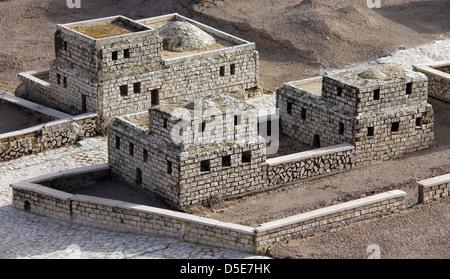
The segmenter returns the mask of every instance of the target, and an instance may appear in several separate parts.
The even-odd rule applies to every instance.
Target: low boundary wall
[[[104,172],[110,169],[108,164],[64,171],[31,179],[11,185],[13,192],[13,206],[17,209],[32,213],[96,228],[126,233],[132,233],[170,237],[201,244],[237,250],[253,253],[264,252],[267,247],[279,241],[310,235],[316,232],[385,214],[389,214],[403,208],[405,203],[406,193],[402,191],[397,190],[324,208],[263,224],[258,227],[252,227],[234,224],[174,211],[120,201],[75,194],[71,194],[40,185],[53,182],[64,177],[69,178],[82,175],[91,175],[96,172]]]
[[[298,153],[274,158],[266,160],[268,166],[267,173],[267,180],[268,186],[278,185],[285,183],[293,182],[313,177],[351,169],[354,146],[348,143],[347,143]]]
[[[413,66],[414,70],[423,73],[427,76],[428,80],[428,94],[433,97],[444,101],[450,103],[450,61],[441,62],[430,64],[425,64],[417,65]],[[443,69],[447,69],[444,72]]]
[[[48,149],[52,149],[68,145],[73,145],[79,140],[86,137],[96,136],[97,118],[97,113],[89,113],[73,116],[28,101],[8,94],[0,91],[0,101],[27,110],[35,111],[41,114],[46,115],[51,119],[57,119],[46,123],[41,124],[28,128],[8,133],[0,134],[0,162],[18,158],[22,156],[41,152]]]
[[[446,174],[417,182],[418,184],[418,202],[424,202],[424,203],[428,202],[449,196],[450,192],[450,174]]]

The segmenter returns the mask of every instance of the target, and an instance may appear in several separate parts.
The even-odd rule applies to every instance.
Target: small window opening
[[[129,49],[125,49],[124,52],[124,58],[130,58],[130,50]]]
[[[230,75],[235,75],[236,73],[236,65],[235,64],[231,64],[230,67]]]
[[[209,172],[210,170],[210,160],[205,160],[201,162],[201,171],[204,172]]]
[[[379,100],[380,96],[380,89],[375,89],[373,93],[373,100]]]
[[[206,127],[206,122],[201,122],[203,123],[199,124],[199,132],[202,133],[205,131]]]
[[[304,108],[302,108],[301,113],[301,119],[305,120],[306,118],[306,109]]]
[[[163,128],[167,129],[168,125],[168,121],[169,120],[165,119],[163,121]]]
[[[170,176],[172,173],[172,162],[168,160],[167,161],[167,172]]]
[[[226,156],[222,157],[222,167],[231,167],[231,155]]]
[[[225,66],[221,66],[220,69],[220,75],[221,77],[225,76]]]
[[[337,87],[337,96],[342,96],[342,92],[344,90],[340,87]]]
[[[339,135],[343,135],[344,133],[344,125],[341,121],[339,124]]]
[[[391,128],[391,132],[398,132],[399,130],[399,122],[393,122]]]
[[[23,206],[25,212],[30,212],[31,210],[31,205],[29,201],[24,201]]]
[[[315,134],[317,135],[314,135],[313,140],[313,148],[320,148],[320,139],[319,135]]]
[[[124,86],[120,86],[120,95],[123,96],[127,96],[128,94],[128,86],[126,85],[122,85]]]
[[[82,112],[85,113],[87,112],[87,96],[83,94],[81,94],[82,108]]]
[[[410,95],[411,93],[412,95],[413,89],[413,83],[409,82],[411,83],[407,83],[406,86],[406,94]]]
[[[291,102],[287,102],[287,113],[288,115],[292,115],[292,108],[293,104]]]
[[[68,43],[66,42],[64,42],[63,45],[65,51],[69,50],[68,49]]]
[[[63,87],[66,88],[67,88],[67,77],[64,77],[63,80]]]
[[[114,61],[118,60],[118,53],[119,52],[115,51],[113,52],[112,53],[112,60]]]
[[[134,154],[134,145],[135,144],[131,143],[129,145],[129,155],[133,156]]]
[[[141,93],[141,82],[136,82],[138,83],[134,83],[133,86],[133,90],[135,94],[137,94]]]
[[[234,125],[236,126],[241,125],[241,115],[234,115]]]
[[[369,137],[373,137],[374,135],[374,127],[368,127],[367,136]]]
[[[120,149],[121,142],[120,139],[121,141],[120,137],[116,136],[116,142],[115,140],[116,144],[116,149]]]
[[[151,102],[152,106],[160,105],[159,104],[159,89],[155,89],[151,91]]]
[[[135,179],[136,184],[141,185],[142,183],[142,173],[141,169],[137,168],[136,171],[136,181]]]
[[[242,163],[251,163],[251,151],[246,151],[242,153]]]
[[[61,75],[59,74],[57,74],[57,84],[60,85],[61,83]]]
[[[147,163],[148,161],[148,152],[145,148],[143,151],[143,161]]]
[[[423,118],[420,117],[416,118],[416,126],[418,126],[418,127],[422,125],[422,119]]]

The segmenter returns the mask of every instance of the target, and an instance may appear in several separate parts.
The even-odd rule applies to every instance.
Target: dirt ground
[[[77,194],[86,195],[110,199],[118,200],[127,202],[139,204],[168,209],[168,207],[159,199],[155,196],[151,194],[141,191],[135,188],[127,183],[117,180],[111,179],[113,180],[105,180],[71,192],[73,194]]]
[[[54,58],[53,39],[57,24],[120,14],[135,19],[176,12],[256,43],[256,47],[260,54],[260,85],[271,90],[279,87],[285,82],[315,76],[325,68],[338,68],[375,59],[389,54],[398,49],[416,46],[436,40],[450,37],[450,14],[444,12],[450,10],[450,2],[445,0],[383,0],[381,9],[367,9],[366,0],[217,0],[198,4],[190,0],[132,0],[128,1],[82,0],[82,9],[68,9],[65,1],[51,0],[0,1],[0,89],[12,94],[19,83],[17,72],[48,67],[48,63]],[[254,197],[247,200],[227,203],[197,214],[245,224],[256,224],[277,218],[284,217],[322,206],[391,189],[402,189],[408,192],[409,205],[415,204],[415,181],[448,172],[450,167],[450,109],[448,105],[432,101],[435,108],[436,122],[436,143],[434,148],[381,164],[303,183],[299,186],[265,196]],[[381,246],[381,256],[400,257],[449,257],[449,204],[447,200],[428,206],[422,206],[379,220],[359,223],[337,231],[275,246],[272,251],[275,257],[305,257],[318,258],[363,257],[368,244],[377,244]]]
[[[8,105],[0,103],[0,134],[6,133],[18,130],[27,128],[43,123],[42,121],[35,116],[10,107]],[[3,119],[8,119],[8,121],[3,121]]]

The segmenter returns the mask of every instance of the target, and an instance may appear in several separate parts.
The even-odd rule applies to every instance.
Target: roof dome
[[[159,34],[163,40],[163,49],[165,50],[181,52],[184,51],[188,51],[204,49],[214,44],[215,43],[215,39],[204,31],[197,27],[187,22],[181,21],[174,21],[169,23],[158,29]]]

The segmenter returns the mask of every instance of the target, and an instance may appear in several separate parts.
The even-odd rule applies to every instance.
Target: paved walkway
[[[115,233],[94,229],[24,213],[11,207],[11,193],[10,184],[25,179],[61,170],[103,163],[107,161],[107,146],[105,138],[93,138],[83,140],[76,146],[47,151],[37,155],[32,155],[0,164],[0,258],[166,258],[252,258],[252,255],[229,250],[193,244],[168,238]],[[368,63],[397,63],[410,68],[410,64],[450,60],[450,40],[443,40],[406,50],[401,50],[388,57],[378,59]]]
[[[107,159],[107,144],[105,138],[90,138],[82,141],[76,146],[47,151],[40,154],[20,158],[16,160],[0,164],[0,258],[48,258],[52,259],[65,258],[94,258],[111,259],[134,258],[174,258],[178,259],[187,258],[201,259],[216,258],[226,259],[255,258],[251,254],[190,243],[168,238],[117,233],[99,230],[52,219],[33,215],[11,208],[11,197],[12,193],[9,185],[14,182],[60,170],[104,163]]]

